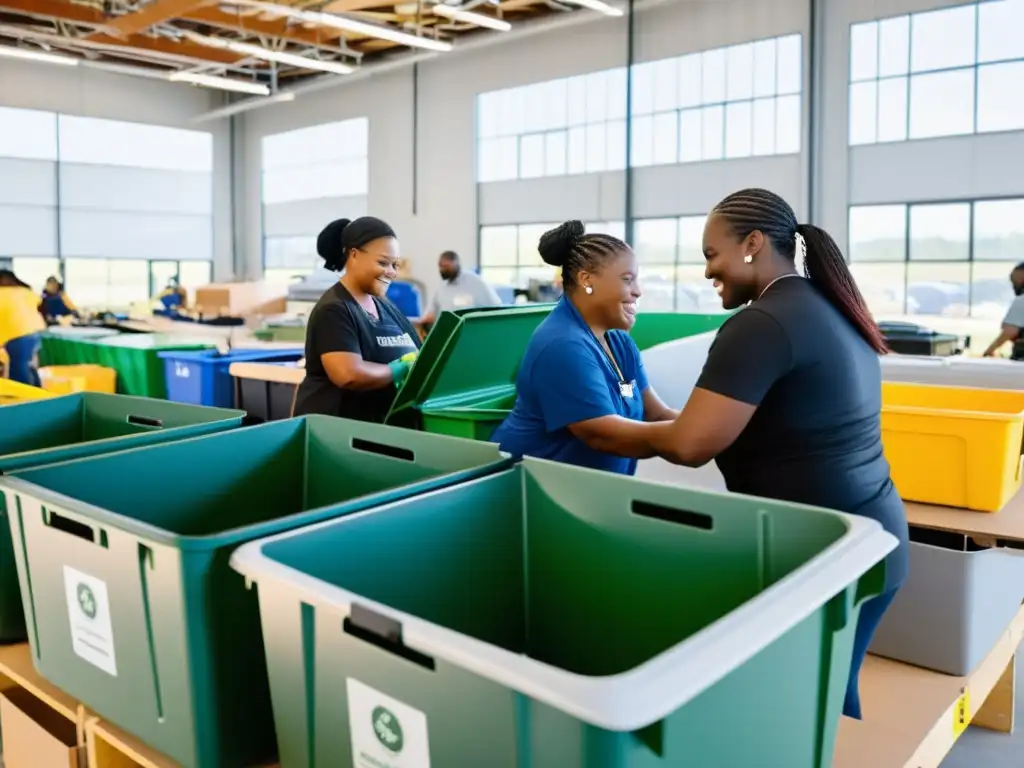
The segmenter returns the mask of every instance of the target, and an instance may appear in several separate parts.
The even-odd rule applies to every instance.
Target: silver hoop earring
[[[744,257],[744,262],[747,264],[751,264],[753,261],[753,256],[749,254]]]
[[[592,286],[587,285],[584,289],[586,294],[590,295],[593,294],[593,290]]]

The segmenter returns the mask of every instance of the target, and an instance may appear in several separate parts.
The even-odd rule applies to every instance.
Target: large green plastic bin
[[[117,330],[89,327],[73,327],[52,326],[42,336],[39,358],[41,366],[92,364],[98,363],[98,349],[89,342],[118,335]]]
[[[321,416],[310,416],[0,477],[0,486],[17,499],[19,512],[11,519],[34,663],[41,674],[91,709],[188,768],[249,768],[274,755],[275,741],[257,598],[228,564],[232,549],[246,541],[493,472],[510,465],[496,446]]]
[[[429,432],[486,441],[512,409],[516,398],[515,380],[521,360],[531,336],[554,306],[545,304],[475,310],[443,314],[425,342],[416,363],[398,394],[387,419],[387,423],[418,427]]]
[[[37,466],[224,430],[239,426],[244,415],[241,411],[181,405],[162,401],[95,393],[83,393],[5,406],[0,413],[0,475]],[[0,487],[0,586],[0,642],[24,641],[26,637],[25,621],[7,518],[8,511],[16,510],[16,505],[7,503],[6,494]],[[150,492],[163,493],[163,488],[154,488]]]
[[[528,459],[523,464],[487,478],[248,545],[232,555],[232,566],[257,584],[283,768],[402,766],[514,768],[829,768],[843,701],[860,605],[883,588],[885,556],[897,542],[874,521],[810,507],[644,482],[616,475]]]
[[[188,351],[215,348],[215,341],[208,338],[195,338],[169,334],[154,333],[150,334],[126,334],[100,339],[94,342],[98,352],[98,364],[116,369],[118,373],[118,391],[126,394],[167,399],[164,361],[159,357],[159,352],[174,351]]]
[[[703,314],[673,313],[652,313],[640,312],[630,334],[640,350],[644,350],[659,344],[718,329],[732,314],[727,312]]]

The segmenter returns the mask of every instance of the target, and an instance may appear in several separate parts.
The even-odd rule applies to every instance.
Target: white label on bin
[[[427,722],[425,714],[374,689],[352,678],[347,678],[347,696],[354,768],[429,768],[430,763]]]
[[[104,582],[65,565],[63,569],[73,651],[81,658],[113,676],[117,676],[117,671],[107,586]]]

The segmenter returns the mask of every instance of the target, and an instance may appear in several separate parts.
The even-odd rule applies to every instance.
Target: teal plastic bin
[[[247,541],[497,471],[510,464],[495,446],[326,417],[312,416],[32,470],[0,478],[0,486],[18,502],[12,525],[34,663],[42,675],[94,711],[187,768],[249,768],[275,756],[275,741],[257,598],[228,564],[232,549]]]
[[[554,306],[546,304],[472,310],[443,314],[425,342],[416,363],[398,394],[385,423],[424,429],[429,432],[486,441],[513,408],[516,397],[516,378],[521,360],[532,335]]]
[[[83,393],[5,406],[0,412],[0,475],[52,463],[216,432],[239,426],[244,416],[242,411],[181,405],[161,401],[95,393]],[[8,502],[5,492],[0,488],[0,607],[0,642],[24,641],[26,637],[25,621],[7,518],[18,507]],[[154,487],[149,493],[164,493],[163,487]]]
[[[731,312],[710,313],[706,314],[668,312],[664,313],[656,313],[640,312],[630,334],[641,351],[659,344],[718,329],[731,316]]]
[[[489,477],[244,546],[232,556],[232,566],[257,584],[282,763],[285,768],[393,766],[520,768],[829,768],[848,677],[855,628],[861,604],[884,587],[884,558],[897,542],[874,521],[810,507],[642,482],[621,476],[528,459],[523,464]]]

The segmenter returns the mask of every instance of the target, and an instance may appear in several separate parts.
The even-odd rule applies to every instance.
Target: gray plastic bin
[[[870,653],[956,676],[969,675],[991,650],[1019,610],[1024,599],[1024,550],[1001,546],[984,548],[966,534],[913,527],[911,533],[909,577],[884,617],[869,649]]]
[[[881,357],[882,376],[885,381],[913,383],[931,385],[1013,390],[1024,389],[1024,362],[1001,359],[927,356],[889,354]]]

